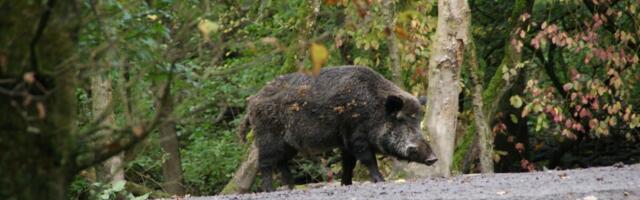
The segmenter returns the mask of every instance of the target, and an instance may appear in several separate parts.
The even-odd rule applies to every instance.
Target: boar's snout
[[[407,160],[420,163],[427,165],[431,165],[435,163],[438,159],[428,144],[424,141],[419,141],[417,146],[409,146],[407,149],[408,157],[407,155]]]
[[[432,165],[438,160],[436,156],[433,154],[431,154],[424,162],[424,164],[428,165]]]
[[[430,146],[426,141],[423,141],[418,144],[420,144],[418,149],[419,153],[417,153],[421,156],[418,156],[419,159],[415,161],[422,163],[426,165],[431,165],[435,163],[438,159],[437,157]]]

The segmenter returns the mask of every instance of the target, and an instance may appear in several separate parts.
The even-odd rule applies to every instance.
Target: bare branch
[[[36,52],[36,46],[38,43],[47,25],[52,11],[56,1],[54,0],[49,0],[46,5],[46,9],[39,20],[35,35],[34,36],[30,43],[29,47],[30,51],[30,57],[31,67],[33,71],[38,71],[39,67],[38,64],[38,60]]]
[[[122,137],[116,139],[114,142],[107,142],[105,146],[95,147],[90,153],[93,157],[92,159],[81,161],[76,161],[75,166],[71,170],[79,171],[87,168],[104,161],[123,151],[130,149],[136,144],[146,138],[161,122],[163,113],[161,112],[157,112],[151,121],[142,126],[127,126],[122,129],[112,131],[112,134],[116,134]],[[163,89],[163,92],[160,98],[160,103],[159,110],[166,106],[169,98],[168,94],[174,77],[175,66],[176,62],[173,62],[167,80]]]

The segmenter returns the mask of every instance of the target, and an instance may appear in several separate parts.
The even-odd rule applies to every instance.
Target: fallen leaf
[[[559,178],[562,180],[568,179],[568,177],[566,173],[560,173],[562,174],[558,174]]]

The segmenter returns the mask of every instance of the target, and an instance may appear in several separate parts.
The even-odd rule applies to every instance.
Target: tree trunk
[[[115,125],[115,118],[112,107],[112,83],[107,73],[104,73],[100,70],[96,70],[96,73],[91,78],[92,107],[92,111],[94,115],[94,120],[100,120],[99,125],[103,126],[114,127]],[[108,183],[112,183],[125,180],[123,168],[123,155],[122,153],[109,159],[99,166],[97,167],[96,174],[97,178],[102,182]]]
[[[382,11],[386,25],[387,39],[387,44],[389,57],[390,61],[390,66],[392,74],[392,80],[398,87],[404,88],[404,85],[402,81],[401,73],[401,69],[399,57],[398,52],[398,45],[394,30],[395,30],[395,17],[394,12],[395,10],[394,5],[395,7],[394,1],[389,0],[384,2],[382,6]]]
[[[429,81],[427,91],[427,101],[425,117],[423,122],[425,130],[424,133],[426,138],[431,138],[430,142],[439,160],[432,166],[426,166],[417,164],[409,164],[408,175],[419,176],[442,176],[446,177],[450,176],[453,157],[456,127],[458,112],[458,100],[461,89],[460,84],[460,73],[463,60],[464,45],[468,42],[467,37],[469,33],[470,19],[470,11],[466,0],[440,0],[438,3],[438,23],[435,38],[429,63]]]
[[[499,109],[499,103],[506,98],[506,94],[514,85],[514,83],[518,81],[517,79],[523,76],[516,76],[508,80],[504,80],[504,69],[516,69],[516,73],[520,73],[516,65],[521,62],[522,51],[517,51],[517,48],[511,40],[516,40],[516,44],[519,39],[516,30],[523,29],[528,20],[521,20],[520,16],[525,13],[531,13],[534,1],[535,0],[517,0],[512,11],[510,19],[510,29],[515,31],[510,31],[505,43],[505,53],[500,65],[494,74],[484,90],[482,96],[484,104],[484,113],[486,120],[489,125],[493,124],[496,120],[495,116]],[[481,145],[482,144],[487,145],[487,143],[480,142],[480,138],[476,138],[480,135],[475,135],[474,140],[479,142],[475,144]],[[494,143],[493,135],[488,135],[491,136],[484,141]],[[480,156],[481,153],[473,154],[469,160],[476,160],[476,156]],[[478,145],[471,148],[474,149],[480,148]]]
[[[71,8],[76,5],[76,1],[40,1],[36,2],[26,1],[2,1],[0,7],[0,44],[0,71],[0,130],[0,166],[0,199],[66,199],[68,188],[75,172],[73,164],[75,160],[70,155],[75,142],[72,136],[75,131],[76,103],[75,88],[75,74],[71,71],[60,71],[60,64],[74,52],[76,29],[79,16]]]
[[[518,34],[515,30],[526,28],[524,26],[529,20],[521,21],[520,16],[525,13],[530,13],[533,6],[534,0],[516,0],[510,19],[511,28],[509,33],[509,37],[506,39],[505,46],[505,53],[502,62],[489,82],[487,87],[483,93],[483,97],[485,104],[485,112],[487,119],[491,122],[493,121],[500,101],[504,98],[505,94],[514,84],[513,83],[517,80],[505,80],[503,76],[504,74],[504,68],[510,69],[514,69],[519,62],[521,61],[522,51],[518,51],[512,40],[520,40]]]
[[[484,103],[482,94],[483,90],[484,92],[480,74],[482,74],[479,69],[476,54],[475,42],[470,39],[468,50],[469,52],[470,58],[468,62],[469,70],[469,74],[471,78],[473,86],[472,97],[474,120],[478,137],[478,146],[480,161],[480,171],[483,173],[494,173],[493,150],[493,146],[494,139],[487,120],[484,113]]]
[[[249,192],[252,185],[254,181],[258,171],[257,167],[257,163],[258,151],[253,143],[247,156],[247,157],[236,171],[232,179],[224,188],[221,192],[221,194],[233,194],[244,193]]]
[[[185,194],[183,183],[183,174],[181,166],[181,159],[179,149],[179,143],[175,127],[175,123],[172,118],[171,115],[173,111],[173,101],[170,94],[166,94],[168,99],[164,107],[160,108],[160,102],[157,102],[157,107],[161,109],[161,123],[159,127],[160,138],[159,143],[164,153],[168,154],[167,159],[163,164],[163,175],[164,179],[163,186],[164,190],[171,194],[182,196]]]
[[[405,88],[402,80],[401,73],[401,66],[398,51],[398,41],[396,37],[395,31],[395,5],[394,1],[384,1],[382,5],[382,12],[386,26],[385,30],[387,34],[387,44],[389,61],[389,67],[392,73],[391,79],[398,87]],[[395,158],[391,158],[393,159],[391,174],[389,175],[392,179],[401,178],[405,178],[401,176],[407,174],[406,170],[408,162],[399,160]]]

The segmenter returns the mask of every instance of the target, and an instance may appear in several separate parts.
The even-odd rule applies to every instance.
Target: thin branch
[[[113,143],[109,143],[105,146],[95,147],[92,152],[93,159],[85,162],[77,163],[72,169],[75,171],[79,171],[104,161],[123,151],[130,149],[136,144],[147,137],[155,128],[160,122],[163,115],[163,112],[157,112],[153,120],[147,123],[147,125],[140,127],[141,126],[136,127],[128,126],[123,129],[118,130],[113,132],[118,132],[122,137],[117,140]],[[175,62],[173,62],[169,73],[168,78],[161,97],[159,109],[161,109],[166,106],[169,98],[168,94],[174,77],[175,66]],[[141,130],[135,130],[137,129],[143,129]]]
[[[543,54],[542,51],[535,51],[535,55],[540,59],[544,66],[544,68],[552,83],[561,96],[566,98],[567,97],[567,93],[563,90],[562,84],[555,73],[555,66],[554,57],[556,46],[554,45],[549,45],[549,49],[547,53],[547,55],[548,59],[545,59]]]
[[[56,1],[54,0],[48,0],[46,8],[39,21],[37,26],[36,33],[30,43],[30,55],[31,67],[33,71],[37,71],[39,70],[38,61],[36,50],[36,46],[38,43],[49,21],[50,16]]]
[[[485,11],[480,8],[480,6],[477,6],[475,0],[470,0],[469,3],[471,8],[476,8],[474,9],[478,11],[479,15],[480,14],[487,18],[491,21],[493,22],[497,21],[496,19]]]

